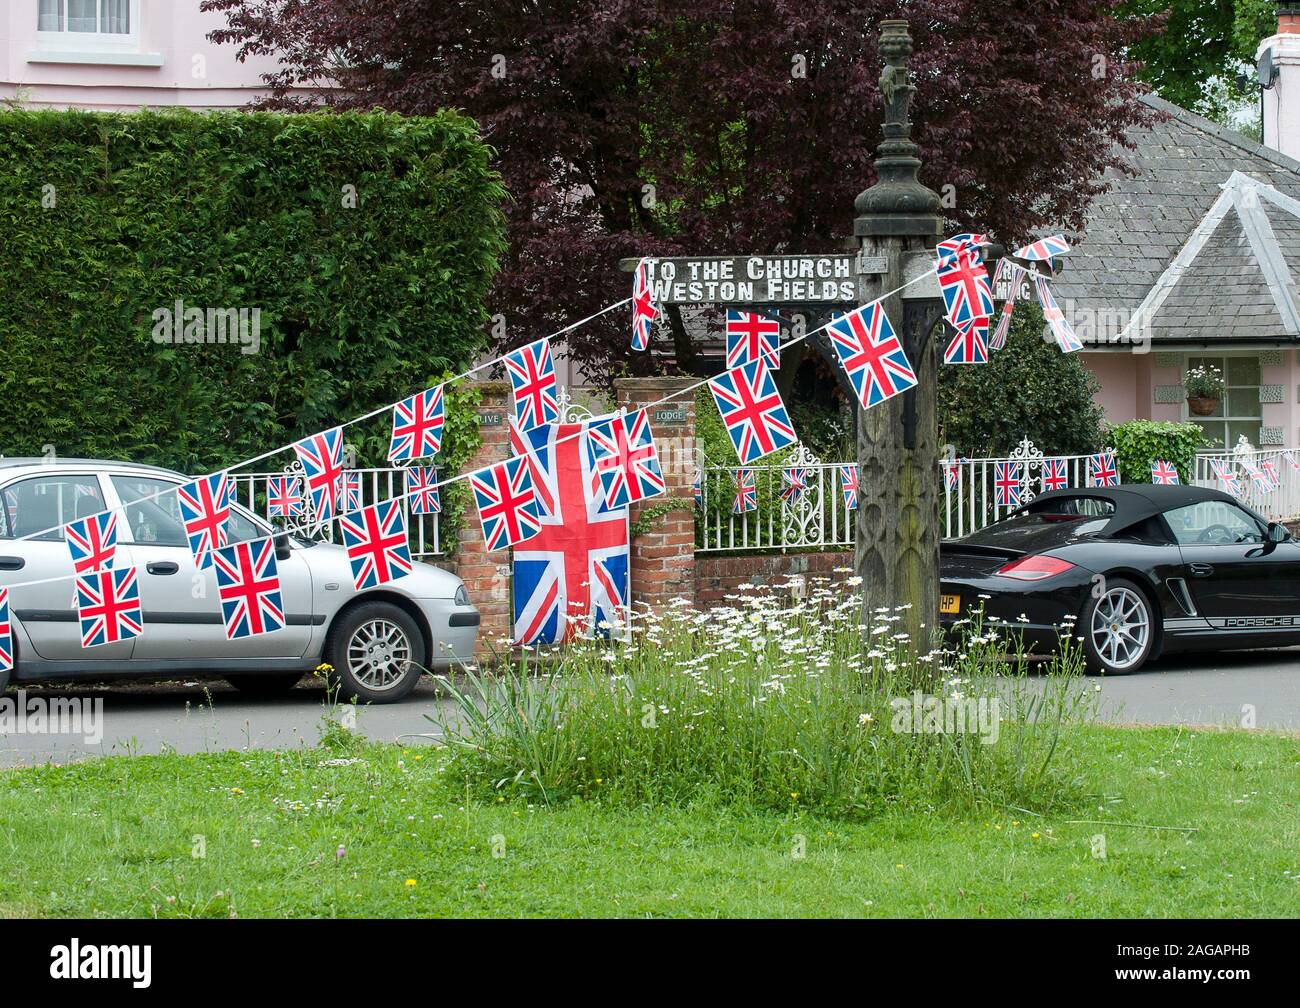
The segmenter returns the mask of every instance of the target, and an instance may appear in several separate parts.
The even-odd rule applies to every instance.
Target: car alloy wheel
[[[384,618],[373,618],[359,625],[349,638],[346,652],[349,672],[358,683],[375,692],[383,692],[394,688],[403,681],[409,670],[412,653],[411,643],[405,630],[396,623]]]
[[[1102,662],[1115,671],[1127,671],[1141,663],[1147,652],[1151,634],[1151,620],[1148,605],[1139,592],[1127,586],[1116,586],[1109,589],[1097,602],[1093,609],[1089,631],[1093,648]]]

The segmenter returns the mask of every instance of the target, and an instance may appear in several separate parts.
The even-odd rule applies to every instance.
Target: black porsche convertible
[[[1026,646],[1040,653],[1056,648],[1063,626],[1073,625],[1091,672],[1129,674],[1162,653],[1300,645],[1300,545],[1281,524],[1269,522],[1223,492],[1198,487],[1143,485],[1050,491],[975,534],[941,544],[941,620],[947,628],[982,608],[983,616],[1012,623],[1022,631]]]

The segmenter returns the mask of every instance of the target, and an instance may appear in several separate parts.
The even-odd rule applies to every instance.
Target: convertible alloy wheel
[[[1096,602],[1092,609],[1088,630],[1091,647],[1104,671],[1125,672],[1134,670],[1144,661],[1150,649],[1152,630],[1150,608],[1145,598],[1136,588],[1122,584],[1111,586]]]
[[[358,683],[377,693],[395,688],[407,677],[412,652],[411,643],[405,630],[396,623],[384,618],[376,618],[363,623],[354,630],[347,644],[348,669]]]

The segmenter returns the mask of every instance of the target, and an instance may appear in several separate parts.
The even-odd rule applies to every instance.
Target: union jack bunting
[[[0,671],[8,671],[13,669],[13,652],[11,624],[8,592],[8,588],[0,588]]]
[[[1020,505],[1021,495],[1022,464],[1018,462],[997,462],[995,466],[994,482],[995,486],[995,502],[997,507],[1016,507]]]
[[[963,233],[940,242],[936,248],[940,265],[946,265],[948,261],[960,257],[977,259],[982,260],[983,256],[982,246],[988,244],[988,239],[985,235],[969,233]]]
[[[703,496],[702,475],[697,472],[693,485],[693,496],[695,505],[698,507],[703,507]]]
[[[1260,460],[1259,466],[1262,471],[1267,474],[1274,487],[1280,484],[1280,479],[1274,461],[1269,459]]]
[[[434,467],[424,466],[412,466],[405,469],[405,487],[411,514],[431,514],[440,513],[440,491],[437,481],[437,471]]]
[[[857,464],[839,465],[839,477],[846,510],[856,510],[858,506],[859,488],[859,470]]]
[[[770,369],[777,369],[779,365],[780,324],[759,314],[737,310],[728,310],[726,322],[726,367],[731,369],[761,358]]]
[[[978,248],[971,246],[959,250],[948,249],[942,243],[937,249],[939,258],[936,268],[938,282],[945,302],[947,318],[955,327],[974,319],[991,317],[994,307],[993,295],[987,271]]]
[[[1255,485],[1263,492],[1270,492],[1276,488],[1277,484],[1267,471],[1249,462],[1241,462],[1242,468]]]
[[[802,467],[795,467],[783,469],[783,488],[780,495],[781,500],[788,504],[793,504],[802,499],[807,489],[807,469]]]
[[[351,471],[344,470],[342,477],[342,484],[343,488],[341,510],[345,513],[359,510],[362,506],[362,487],[361,472]]]
[[[211,566],[211,550],[226,545],[226,525],[230,512],[232,493],[232,483],[227,473],[220,473],[184,484],[177,491],[180,511],[189,546],[199,569],[206,569]]]
[[[1291,451],[1287,451],[1282,454],[1293,470],[1300,470],[1300,459],[1298,459],[1295,453]]]
[[[1178,485],[1180,481],[1176,467],[1170,462],[1163,460],[1156,460],[1151,463],[1151,473],[1152,483],[1156,485]]]
[[[388,455],[389,461],[407,461],[436,455],[440,449],[445,420],[444,388],[440,385],[400,401],[393,409],[391,434]]]
[[[882,306],[878,303],[864,306],[831,322],[827,331],[840,362],[844,368],[864,408],[870,408],[915,386],[917,378]]]
[[[99,513],[68,524],[66,528],[66,538],[73,564],[74,573],[79,575],[109,568],[113,566],[117,542],[116,517],[115,513]]]
[[[999,265],[1007,267],[1005,273],[1008,286],[1008,295],[1001,311],[997,325],[989,340],[989,349],[993,351],[1001,350],[1005,347],[1016,300],[1025,270],[1004,259]]]
[[[649,344],[653,323],[658,317],[658,308],[654,303],[649,284],[649,265],[643,260],[638,265],[634,275],[632,333],[631,345],[633,350],[640,351],[646,350]]]
[[[470,475],[470,482],[475,496],[487,549],[494,550],[513,546],[528,540],[541,530],[537,496],[529,467],[523,458],[513,458]]]
[[[629,414],[619,415],[592,424],[586,429],[590,468],[595,475],[607,508],[621,508],[628,504],[657,496],[666,490],[646,410],[642,409]]]
[[[273,539],[251,542],[242,542],[215,550],[213,556],[218,592],[227,640],[235,640],[277,631],[285,626],[285,616]]]
[[[961,466],[959,461],[943,461],[945,481],[945,486],[948,491],[956,490],[960,484]]]
[[[944,364],[984,364],[988,362],[988,346],[987,342],[989,319],[985,317],[972,319],[955,327],[955,331],[944,353]]]
[[[736,474],[736,493],[732,510],[733,514],[742,514],[757,509],[756,472],[752,469],[737,469]]]
[[[1062,458],[1043,459],[1042,468],[1042,486],[1044,491],[1066,489],[1068,484],[1067,460]]]
[[[78,577],[76,581],[77,608],[81,634],[81,647],[88,648],[128,640],[139,636],[143,632],[141,602],[136,567],[98,571]]]
[[[1235,497],[1241,497],[1243,490],[1243,486],[1238,476],[1226,468],[1218,472],[1218,478],[1222,486],[1223,492]]]
[[[339,505],[342,491],[343,457],[343,439],[341,426],[311,436],[295,444],[294,451],[304,471],[308,491],[317,523],[323,523],[332,519]]]
[[[268,480],[267,497],[267,518],[283,518],[302,517],[305,512],[301,478],[295,477],[273,477]]]
[[[1112,452],[1102,452],[1090,455],[1088,459],[1087,470],[1088,485],[1092,487],[1105,487],[1118,486],[1120,482],[1117,466],[1116,455]]]
[[[767,366],[760,360],[743,365],[710,380],[708,384],[741,463],[746,464],[794,443],[797,439],[786,410]]]
[[[1053,261],[1055,257],[1070,252],[1070,245],[1063,235],[1055,235],[1038,240],[1017,250],[1013,254],[1015,258],[1031,261]]]
[[[355,515],[341,517],[339,521],[344,546],[350,561],[355,589],[360,591],[393,581],[412,572],[413,567],[409,548],[405,518],[398,500],[392,499],[365,508]]]
[[[506,355],[502,360],[512,385],[515,417],[524,430],[551,422],[558,417],[556,378],[549,348],[549,339],[543,338]]]
[[[1075,352],[1082,349],[1083,345],[1060,309],[1045,277],[1036,274],[1033,281],[1043,310],[1044,316],[1061,351],[1065,353]]]

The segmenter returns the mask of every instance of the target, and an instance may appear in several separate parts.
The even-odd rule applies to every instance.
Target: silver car
[[[144,499],[188,481],[184,475],[151,466],[95,460],[0,459],[0,586],[11,586],[10,605],[16,681],[46,681],[218,673],[242,690],[264,693],[286,690],[323,661],[333,667],[336,687],[344,698],[379,703],[398,701],[412,691],[423,669],[442,670],[473,656],[480,618],[458,576],[418,561],[411,574],[372,590],[356,592],[346,552],[339,546],[280,534],[275,542],[286,625],[278,631],[231,641],[226,638],[213,569],[198,570],[185,538],[176,493]],[[117,511],[118,545],[116,564],[138,567],[144,632],[134,639],[83,649],[76,610],[72,559],[62,531],[42,531],[109,509]],[[271,536],[279,530],[236,504],[226,529],[231,542]],[[0,690],[6,685],[7,673],[0,671]]]

